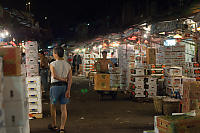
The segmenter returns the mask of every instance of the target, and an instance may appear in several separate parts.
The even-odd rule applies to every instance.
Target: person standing
[[[48,89],[48,67],[49,69],[48,62],[49,64],[48,59],[45,55],[44,52],[45,51],[41,51],[39,55],[40,57],[40,70],[41,82],[43,89],[43,90],[45,93]]]
[[[61,47],[58,46],[53,49],[53,55],[56,60],[50,64],[51,78],[50,98],[51,110],[51,115],[53,120],[51,125],[50,123],[48,127],[48,128],[53,130],[57,130],[61,133],[64,133],[65,124],[67,119],[67,104],[69,103],[70,93],[72,81],[72,72],[70,64],[65,61],[63,57],[64,55],[64,51],[62,47]],[[56,106],[57,102],[59,102],[61,106],[61,123],[59,131],[56,124]]]
[[[73,65],[75,72],[75,74],[78,74],[79,70],[80,63],[81,65],[82,63],[82,59],[80,55],[78,54],[76,54],[73,58]]]

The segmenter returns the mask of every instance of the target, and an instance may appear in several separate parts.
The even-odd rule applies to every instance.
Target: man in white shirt
[[[60,133],[64,133],[65,124],[67,119],[67,108],[66,104],[70,103],[69,102],[71,85],[72,83],[72,72],[70,64],[69,64],[65,61],[63,57],[64,55],[64,51],[62,47],[55,47],[53,50],[53,55],[56,60],[57,61],[53,61],[50,65],[51,77],[50,99],[51,105],[51,115],[53,119],[53,120],[52,124],[49,124],[48,128],[52,130],[58,130],[57,126],[56,125],[56,103],[59,102],[60,102],[61,106],[61,125],[59,131]]]

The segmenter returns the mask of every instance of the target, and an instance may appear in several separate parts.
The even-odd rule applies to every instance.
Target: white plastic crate
[[[26,100],[27,96],[26,86],[25,81],[25,77],[23,76],[5,76],[4,79],[4,88],[3,95],[4,101],[13,101],[22,100],[22,101]]]

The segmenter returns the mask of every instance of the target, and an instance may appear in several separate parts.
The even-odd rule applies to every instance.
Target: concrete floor
[[[88,80],[80,77],[73,77],[73,84],[72,88],[71,101],[68,107],[68,118],[66,126],[66,132],[69,133],[141,133],[145,130],[152,130],[153,128],[154,107],[152,102],[136,102],[130,101],[126,95],[122,94],[118,94],[117,99],[113,100],[109,96],[100,101],[97,93],[88,86]],[[30,121],[31,133],[53,133],[50,131],[46,128],[51,121],[49,113],[49,105],[47,100],[44,100],[43,105],[44,119],[36,119]],[[88,89],[88,92],[84,94],[81,91],[81,89]],[[57,111],[58,117],[58,125],[60,118],[60,112],[61,111]],[[59,105],[57,109],[59,110]]]

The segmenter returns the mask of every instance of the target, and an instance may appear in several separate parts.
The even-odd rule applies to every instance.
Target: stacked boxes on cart
[[[37,76],[39,75],[39,71],[38,56],[38,46],[37,42],[33,41],[34,42],[30,41],[28,42],[26,42],[26,52],[25,50],[26,58],[26,63],[27,77]]]
[[[158,48],[158,52],[156,57],[157,61],[156,59],[157,64],[164,64],[168,66],[184,66],[185,64],[185,62],[192,62],[195,55],[195,46],[192,44],[190,44],[185,42],[181,42],[179,43],[178,43],[174,46],[162,46]]]
[[[152,97],[157,95],[157,78],[154,78],[146,75],[146,69],[142,68],[136,68],[131,70],[131,80],[129,86],[129,90],[133,96],[138,97]]]
[[[0,101],[0,129],[1,133],[29,133],[30,131],[29,124],[28,111],[28,107],[27,96],[25,78],[24,76],[20,76],[21,72],[21,52],[19,48],[7,47],[6,48],[2,47],[1,49],[0,47],[1,54],[0,54],[3,58],[3,62],[4,66],[3,67],[3,73],[2,70],[2,59],[0,59],[0,96],[1,94]],[[13,67],[11,71],[9,73],[5,67],[9,67],[9,68]],[[2,105],[4,108],[3,112],[2,110]],[[4,119],[4,122],[1,121]],[[2,79],[3,76],[3,81]],[[5,127],[4,125],[5,122]],[[1,127],[4,126],[3,128]]]

